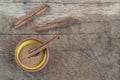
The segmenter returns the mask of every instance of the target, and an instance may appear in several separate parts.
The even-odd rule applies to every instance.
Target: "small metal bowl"
[[[49,59],[49,51],[47,47],[45,50],[46,51],[43,51],[44,56],[43,57],[42,61],[36,66],[35,67],[31,67],[25,66],[25,65],[21,63],[20,58],[20,54],[21,50],[25,47],[23,46],[27,46],[29,44],[39,44],[40,45],[44,43],[38,39],[34,38],[26,38],[24,39],[18,43],[18,44],[15,50],[15,60],[18,65],[19,66],[24,70],[30,72],[35,72],[43,69],[46,65]]]

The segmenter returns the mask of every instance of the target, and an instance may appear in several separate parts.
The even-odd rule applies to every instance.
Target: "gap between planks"
[[[17,33],[0,33],[0,35],[3,35],[1,36],[6,35],[4,36],[13,35],[77,35],[90,34],[100,34],[105,32],[98,32],[96,33],[59,33],[49,34],[45,33],[47,34],[43,33],[45,34],[41,33],[37,34],[31,34],[27,33],[29,34],[25,33],[21,33],[23,34]]]

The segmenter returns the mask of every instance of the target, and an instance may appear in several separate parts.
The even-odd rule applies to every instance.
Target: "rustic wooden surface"
[[[120,78],[120,23],[120,0],[0,0],[0,80],[119,80]],[[50,47],[50,58],[49,62],[45,68],[41,71],[34,73],[29,73],[22,70],[16,65],[14,58],[14,50],[18,42],[22,39],[28,37],[35,37],[45,41],[49,40],[52,37],[57,34],[61,36],[60,40]],[[37,33],[32,30],[35,27],[39,25],[45,25],[46,23],[50,23],[68,16],[72,16],[79,19],[81,21],[77,24],[73,25],[69,27],[56,29],[43,32]],[[18,18],[27,14],[33,10],[39,7],[44,4],[49,4],[51,8],[46,12],[30,21],[30,22],[19,29],[14,28],[12,23],[18,19]]]

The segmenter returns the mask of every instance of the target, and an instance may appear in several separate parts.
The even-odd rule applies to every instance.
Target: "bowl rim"
[[[24,70],[30,72],[34,72],[42,70],[47,64],[49,59],[49,51],[47,47],[46,49],[46,53],[47,57],[46,55],[46,60],[44,64],[39,68],[35,69],[27,69],[22,66],[21,65],[18,61],[17,58],[17,51],[19,46],[24,42],[28,40],[36,40],[41,43],[43,43],[43,41],[39,39],[35,38],[31,38],[33,37],[29,38],[25,38],[20,41],[17,45],[15,49],[15,54],[14,52],[15,58],[15,60],[18,66]]]

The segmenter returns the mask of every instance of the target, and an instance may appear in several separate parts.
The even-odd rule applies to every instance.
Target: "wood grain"
[[[51,31],[40,33],[43,34],[57,34],[64,33],[62,34],[75,33],[81,33],[81,31],[80,27],[82,27],[81,24],[83,24],[90,23],[90,24],[94,23],[100,25],[104,25],[100,23],[102,23],[107,24],[115,21],[119,21],[120,20],[119,9],[120,4],[118,3],[111,4],[113,3],[106,4],[108,3],[102,4],[95,4],[97,3],[90,5],[92,4],[81,4],[83,5],[75,4],[65,4],[67,5],[59,4],[52,4],[54,3],[48,4],[51,6],[51,10],[47,12],[39,17],[35,18],[30,22],[28,24],[24,25],[24,27],[19,29],[19,30],[14,29],[12,25],[12,24],[15,20],[17,18],[25,15],[41,5],[43,4],[39,3],[29,3],[29,4],[25,6],[20,3],[15,4],[13,3],[4,3],[4,5],[0,5],[1,6],[0,10],[1,16],[7,18],[6,20],[6,24],[5,22],[4,25],[9,24],[11,24],[6,27],[13,29],[9,29],[9,30],[13,30],[8,32],[6,29],[6,31],[1,29],[0,33],[8,33],[13,34],[11,33],[18,34],[38,34],[32,29],[36,26],[40,26],[44,25],[48,23],[51,23],[59,19],[62,19],[63,17],[67,17],[69,16],[74,17],[80,20],[80,24],[76,25],[73,25],[68,28],[58,29],[56,29]],[[9,8],[7,7],[6,6],[6,5],[10,6]],[[5,26],[1,26],[2,29]],[[3,19],[4,21],[4,18],[1,18],[1,20]],[[13,8],[13,11],[10,10]],[[17,8],[14,7],[18,6],[17,7]],[[1,25],[3,25],[2,23]],[[72,9],[74,10],[71,10]],[[59,16],[60,15],[62,16]],[[88,26],[89,28],[89,25]]]
[[[119,0],[1,0],[1,2],[8,3],[12,2],[13,4],[13,2],[18,3],[22,2],[26,4],[27,3],[31,2],[35,2],[48,3],[61,3],[74,4],[87,3],[97,3],[102,2],[100,3],[109,2],[107,3],[112,2],[120,2]]]
[[[120,78],[119,73],[120,75],[120,53],[119,55],[120,49],[120,14],[119,16],[120,10],[120,1],[118,0],[43,0],[1,0],[0,3],[0,64],[0,80],[40,80],[38,79],[47,80],[60,80],[58,79],[65,80],[119,80]],[[41,39],[45,41],[49,40],[52,37],[56,35],[57,34],[61,35],[61,37],[59,41],[58,41],[49,48],[50,52],[50,59],[46,67],[41,71],[34,73],[28,73],[20,69],[16,64],[14,58],[14,50],[19,41],[24,38],[29,37],[35,37]],[[41,26],[61,19],[68,16],[77,18],[80,20],[79,24],[73,25],[69,27],[65,28],[56,29],[40,33],[37,33],[32,30],[35,26]],[[13,25],[12,23],[18,18],[26,15],[30,12],[36,9],[43,4],[47,4],[50,5],[51,9],[47,12],[42,15],[35,18],[23,27],[18,30],[14,29]]]

